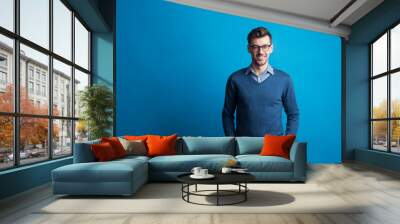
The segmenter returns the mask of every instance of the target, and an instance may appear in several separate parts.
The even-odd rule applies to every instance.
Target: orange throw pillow
[[[148,134],[147,140],[148,152],[148,156],[155,157],[153,156],[170,155],[176,155],[176,143],[177,135],[176,134],[169,136],[149,135]]]
[[[110,143],[110,144],[114,150],[115,154],[116,154],[117,158],[125,157],[126,155],[126,151],[123,147],[123,145],[122,145],[117,137],[103,137],[101,140],[101,142],[106,142]]]
[[[113,148],[111,144],[107,142],[103,142],[98,144],[93,144],[91,145],[91,149],[96,159],[96,160],[101,162],[103,161],[107,161],[112,160],[117,158],[117,157]]]
[[[290,159],[290,151],[291,147],[295,140],[296,136],[294,135],[281,136],[265,135],[264,138],[264,144],[262,149],[260,153],[260,155],[265,156],[278,156],[283,157],[287,159]]]

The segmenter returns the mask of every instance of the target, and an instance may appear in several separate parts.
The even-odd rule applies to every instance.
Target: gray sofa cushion
[[[240,167],[249,169],[248,170],[248,171],[253,172],[293,172],[293,162],[290,160],[286,159],[282,157],[272,156],[249,155],[239,155],[235,157],[238,160]]]
[[[235,149],[234,137],[182,137],[182,153],[190,155],[209,154],[219,154],[234,155]]]
[[[209,155],[182,155],[162,156],[154,157],[149,160],[149,170],[152,172],[157,171],[161,171],[165,172],[169,171],[182,172],[191,172],[192,167],[202,167],[210,170],[211,171],[218,171],[226,164],[229,159],[236,159],[230,155],[207,154]]]

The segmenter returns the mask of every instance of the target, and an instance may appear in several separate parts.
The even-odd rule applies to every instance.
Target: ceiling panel
[[[268,9],[272,9],[284,12],[305,16],[329,21],[329,20],[352,0],[223,0],[226,2],[230,2],[253,6]]]
[[[350,34],[352,25],[382,2],[384,0],[168,0],[171,2],[187,5],[204,9],[256,19],[264,21],[273,22],[320,32],[332,34],[347,38]]]

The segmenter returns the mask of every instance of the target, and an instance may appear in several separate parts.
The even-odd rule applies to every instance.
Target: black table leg
[[[189,198],[190,192],[190,184],[188,184],[187,187],[187,192],[188,190],[187,197],[187,201],[190,202]]]
[[[245,184],[245,200],[243,201],[247,201],[247,191],[248,193],[247,185],[247,181]]]
[[[217,206],[219,206],[219,184],[217,184]]]
[[[184,199],[184,185],[182,182],[181,191],[182,195],[182,199]]]

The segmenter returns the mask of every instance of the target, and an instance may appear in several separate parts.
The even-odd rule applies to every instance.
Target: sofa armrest
[[[74,144],[73,163],[78,163],[95,162],[96,160],[91,150],[91,146],[92,144],[96,144],[100,142],[99,140],[95,140],[93,141],[84,142],[80,143],[76,143]]]
[[[290,159],[293,163],[294,169],[293,173],[294,173],[293,177],[295,181],[304,181],[306,180],[307,162],[307,143],[303,142],[296,142],[292,145],[290,153]]]

